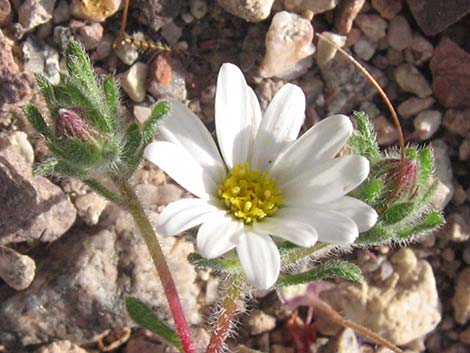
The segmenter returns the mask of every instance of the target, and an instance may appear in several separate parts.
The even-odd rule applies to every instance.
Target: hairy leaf
[[[206,259],[202,257],[196,253],[190,253],[188,256],[188,261],[194,266],[199,269],[212,269],[218,271],[222,271],[234,273],[239,272],[240,268],[239,264],[237,260],[233,258],[221,259]]]
[[[355,133],[348,143],[355,153],[363,156],[373,163],[380,158],[380,153],[374,130],[372,125],[369,120],[368,116],[363,112],[359,112],[355,111],[354,115],[357,119],[357,127]]]
[[[158,129],[158,125],[159,121],[167,115],[170,109],[169,103],[165,101],[161,101],[155,105],[148,120],[145,123],[142,134],[143,136],[143,142],[145,147],[148,143],[152,140],[156,133]]]
[[[52,133],[38,109],[33,105],[28,105],[23,108],[23,112],[24,112],[28,120],[34,128],[46,138],[48,139],[52,139],[53,138],[53,134]]]
[[[180,350],[182,349],[182,345],[180,340],[176,332],[169,327],[161,320],[156,316],[154,312],[138,299],[130,297],[126,299],[126,305],[127,311],[132,320],[142,327],[151,331],[156,334],[160,337]]]
[[[311,270],[297,274],[279,276],[276,286],[278,287],[282,287],[301,284],[324,279],[337,277],[353,281],[361,281],[363,278],[361,271],[358,266],[349,262],[340,260],[332,260],[319,265]]]

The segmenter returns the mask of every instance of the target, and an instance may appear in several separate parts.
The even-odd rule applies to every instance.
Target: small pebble
[[[103,26],[99,23],[96,22],[89,25],[85,25],[78,30],[78,39],[84,47],[86,51],[87,50],[95,49],[102,40],[103,36],[103,30],[104,32]]]
[[[9,0],[0,0],[0,27],[4,27],[5,26],[11,21],[12,17],[12,10],[11,5]]]
[[[208,10],[208,6],[206,1],[204,0],[192,0],[190,3],[190,10],[193,17],[198,20],[201,19],[207,14]]]
[[[459,160],[463,161],[470,160],[470,140],[466,139],[467,140],[463,140],[463,141],[459,147]]]
[[[432,93],[431,87],[423,75],[419,72],[417,68],[410,64],[402,64],[396,68],[394,72],[394,76],[396,81],[399,86],[403,91],[412,93],[416,95],[421,98],[429,97]]]
[[[387,26],[387,22],[382,18],[378,15],[361,14],[356,18],[355,22],[365,35],[367,37],[373,41],[377,41],[385,37],[386,33]]]
[[[133,101],[138,102],[142,102],[145,98],[146,92],[145,85],[148,72],[148,67],[145,63],[137,62],[127,71],[120,76],[121,80],[121,84],[123,89],[129,96]]]
[[[272,316],[267,314],[260,310],[255,310],[257,311],[252,312],[248,320],[248,325],[251,335],[258,335],[263,333],[268,332],[275,328],[276,324],[276,319]]]
[[[371,41],[366,38],[360,38],[354,45],[354,52],[362,59],[366,61],[370,60],[374,55],[377,47],[377,43]]]
[[[402,0],[372,0],[372,7],[378,11],[382,17],[389,20],[393,18],[401,11],[402,7]]]
[[[60,0],[54,10],[53,15],[53,22],[54,24],[58,24],[66,22],[70,19],[71,15],[71,11],[69,6],[69,2],[65,0]]]
[[[396,16],[390,21],[387,34],[387,40],[389,45],[396,50],[400,51],[405,49],[411,46],[413,41],[413,36],[411,28],[407,20],[402,16]]]
[[[426,110],[419,113],[416,117],[414,121],[414,125],[415,129],[419,132],[419,136],[421,140],[426,140],[432,137],[440,127],[442,120],[442,113],[436,110]]]
[[[433,97],[422,98],[412,97],[403,102],[398,106],[397,110],[401,117],[405,118],[409,118],[429,108],[433,105],[435,101]]]

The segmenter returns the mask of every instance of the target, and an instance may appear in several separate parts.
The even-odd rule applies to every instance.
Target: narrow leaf
[[[221,259],[206,259],[202,257],[196,253],[190,253],[188,256],[188,261],[194,266],[199,269],[212,269],[218,271],[222,271],[234,273],[239,272],[240,268],[239,264],[237,260],[233,258]]]
[[[418,165],[419,169],[418,178],[418,186],[421,188],[425,188],[429,183],[430,176],[432,175],[433,166],[434,162],[434,158],[432,150],[429,148],[424,148],[419,152],[418,159]]]
[[[340,260],[335,260],[323,263],[311,270],[297,274],[280,276],[277,282],[277,287],[282,287],[301,284],[324,279],[337,277],[352,281],[362,281],[363,277],[361,271],[358,266],[349,262]]]
[[[51,158],[44,162],[39,164],[34,168],[34,172],[36,175],[43,176],[48,176],[56,174],[56,168],[59,163],[59,162],[56,158]]]
[[[391,231],[385,227],[381,224],[376,224],[372,229],[366,232],[362,233],[359,237],[355,242],[357,244],[376,245],[385,243],[391,240],[396,236],[394,232]]]
[[[51,116],[53,117],[58,113],[59,107],[55,94],[53,85],[50,84],[45,77],[37,73],[36,77],[36,81],[41,90],[42,94],[45,99],[47,104],[50,111]]]
[[[143,142],[145,147],[148,143],[152,140],[156,133],[158,129],[158,125],[159,121],[167,115],[170,109],[169,103],[165,101],[161,101],[155,105],[148,120],[145,123],[142,134],[143,134]]]
[[[118,118],[119,106],[119,89],[117,85],[115,80],[111,77],[107,77],[103,82],[103,89],[109,109],[111,116],[114,121],[114,126],[116,126],[116,122]]]
[[[380,156],[379,147],[376,140],[376,136],[372,125],[367,115],[363,112],[359,112],[355,111],[354,115],[357,119],[357,125],[355,133],[348,143],[355,153],[364,156],[372,162],[376,161]]]
[[[35,129],[41,134],[48,139],[52,139],[53,135],[51,131],[47,125],[42,115],[38,109],[33,105],[28,105],[23,108],[23,112],[24,112],[28,120]]]
[[[126,299],[126,305],[127,311],[132,320],[142,327],[151,331],[156,334],[160,337],[180,350],[182,349],[182,345],[180,340],[178,336],[175,331],[174,331],[159,319],[150,308],[149,308],[142,302],[139,299],[130,297]]]
[[[444,224],[444,218],[441,213],[437,212],[432,212],[425,217],[422,221],[410,229],[402,230],[397,231],[397,235],[402,239],[410,238],[416,236],[422,235],[424,233],[428,232],[437,228]]]

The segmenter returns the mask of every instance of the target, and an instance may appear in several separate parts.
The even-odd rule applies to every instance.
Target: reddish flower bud
[[[78,108],[73,107],[69,108],[60,108],[56,120],[56,132],[57,134],[80,139],[87,140],[93,139],[96,135],[96,131],[88,122],[83,116],[83,112]]]
[[[384,161],[387,165],[387,170],[385,174],[388,179],[392,181],[392,185],[395,186],[397,192],[395,196],[404,196],[410,198],[416,195],[418,189],[416,181],[417,181],[418,168],[417,161],[414,159],[405,158],[404,162],[403,169],[400,174],[401,160],[399,159],[388,159]]]

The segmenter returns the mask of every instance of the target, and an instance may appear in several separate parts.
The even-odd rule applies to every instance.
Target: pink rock
[[[401,11],[402,7],[402,0],[372,0],[372,7],[377,10],[380,14],[380,15],[386,19],[391,19],[393,18]]]
[[[373,41],[377,41],[385,37],[386,33],[387,26],[387,22],[378,15],[361,14],[356,18],[355,22],[365,35],[367,37]]]
[[[446,107],[470,107],[470,54],[448,38],[443,38],[435,50],[430,63],[430,68],[432,72],[433,78],[432,86],[434,95],[440,103]]]
[[[399,51],[403,50],[411,46],[413,39],[412,31],[410,26],[405,17],[401,16],[397,16],[390,21],[388,30],[387,37],[388,42],[391,47]]]
[[[425,33],[426,35],[431,36],[441,32],[470,12],[470,1],[466,0],[448,0],[444,1],[440,0],[408,0],[408,4],[411,11],[418,24]]]

